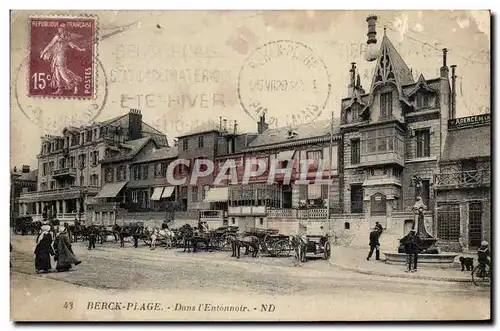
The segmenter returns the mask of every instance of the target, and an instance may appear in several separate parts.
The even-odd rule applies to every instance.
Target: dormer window
[[[428,108],[430,105],[431,101],[431,97],[429,94],[423,93],[419,93],[418,95],[417,93],[416,102],[417,108]]]
[[[380,117],[385,118],[383,117],[388,117],[392,116],[392,91],[390,92],[380,94]]]
[[[292,130],[288,130],[287,134],[287,138],[290,139],[291,139],[298,135],[298,133]]]

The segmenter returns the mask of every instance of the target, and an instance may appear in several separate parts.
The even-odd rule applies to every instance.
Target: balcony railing
[[[267,215],[270,218],[275,218],[308,219],[325,219],[328,217],[328,213],[327,209],[272,209],[268,210]]]
[[[64,168],[63,168],[52,171],[52,175],[53,177],[64,176],[70,176],[75,177],[76,175],[76,168],[72,167],[66,167]]]
[[[491,174],[489,169],[483,169],[481,170],[475,170],[458,172],[450,173],[443,173],[435,175],[435,185],[437,189],[458,188],[465,188],[485,186],[490,186],[490,180]]]
[[[68,187],[50,190],[39,191],[23,193],[20,195],[19,200],[21,202],[35,202],[33,200],[41,201],[44,199],[50,200],[59,199],[69,199],[79,197],[82,191],[88,194],[97,194],[101,188],[94,186],[70,186]],[[32,199],[33,201],[28,201]]]
[[[266,213],[266,207],[264,206],[235,206],[231,207],[228,207],[228,215],[233,216],[247,215],[250,216],[264,216]]]
[[[224,211],[222,210],[201,210],[200,212],[200,216],[202,220],[222,220],[224,217]]]

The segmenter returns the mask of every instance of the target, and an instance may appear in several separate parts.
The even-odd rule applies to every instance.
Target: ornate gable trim
[[[411,97],[417,93],[418,91],[423,90],[430,93],[436,93],[437,91],[433,88],[430,87],[422,74],[421,74],[417,82],[413,88],[408,92],[407,96],[410,97]]]

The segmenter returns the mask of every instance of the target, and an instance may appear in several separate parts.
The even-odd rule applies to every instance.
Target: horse
[[[307,255],[306,257],[308,241],[307,237],[303,235],[293,234],[289,236],[289,239],[293,248],[295,253],[294,258],[296,262],[297,260],[298,265],[300,266],[302,262],[307,262]]]
[[[114,226],[110,229],[104,226],[99,226],[98,229],[98,236],[100,239],[100,244],[102,244],[107,241],[107,237],[111,234],[114,238],[114,242],[117,243],[119,235],[118,234],[115,230],[115,226]]]
[[[165,250],[166,249],[170,249],[172,248],[172,244],[174,237],[174,233],[168,229],[161,229],[161,230],[155,227],[151,230],[151,236],[150,234],[151,242],[151,248],[149,249],[154,250],[156,247],[156,240],[159,239],[165,242],[166,244]]]
[[[249,251],[249,248],[252,248],[252,257],[254,258],[258,256],[259,250],[259,241],[258,237],[252,235],[244,236],[240,234],[235,234],[233,235],[228,235],[227,237],[231,244],[232,249],[232,253],[231,257],[235,257],[239,259],[240,257],[240,250],[242,246],[246,248],[245,255],[248,255]]]
[[[138,239],[142,233],[143,233],[144,229],[136,223],[135,223],[131,225],[126,225],[122,227],[118,225],[116,225],[115,229],[117,230],[120,241],[120,247],[124,247],[124,239],[129,237],[133,237],[134,239],[134,247],[137,247],[137,243]]]

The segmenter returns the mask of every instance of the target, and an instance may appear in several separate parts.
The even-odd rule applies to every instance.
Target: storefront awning
[[[296,150],[291,150],[287,151],[283,151],[278,153],[277,158],[278,161],[287,161],[292,159],[294,155],[295,151]]]
[[[163,190],[164,190],[164,187],[156,187],[150,199],[150,200],[155,201],[157,201],[161,199]]]
[[[163,192],[161,196],[161,198],[167,198],[171,197],[171,196],[174,191],[175,187],[173,186],[169,187],[165,187]]]
[[[101,190],[94,198],[113,198],[117,196],[127,183],[128,182],[118,182],[120,183],[116,183],[106,184]]]
[[[228,199],[228,187],[218,187],[214,188],[210,188],[205,197],[204,202],[218,202],[227,201]]]

